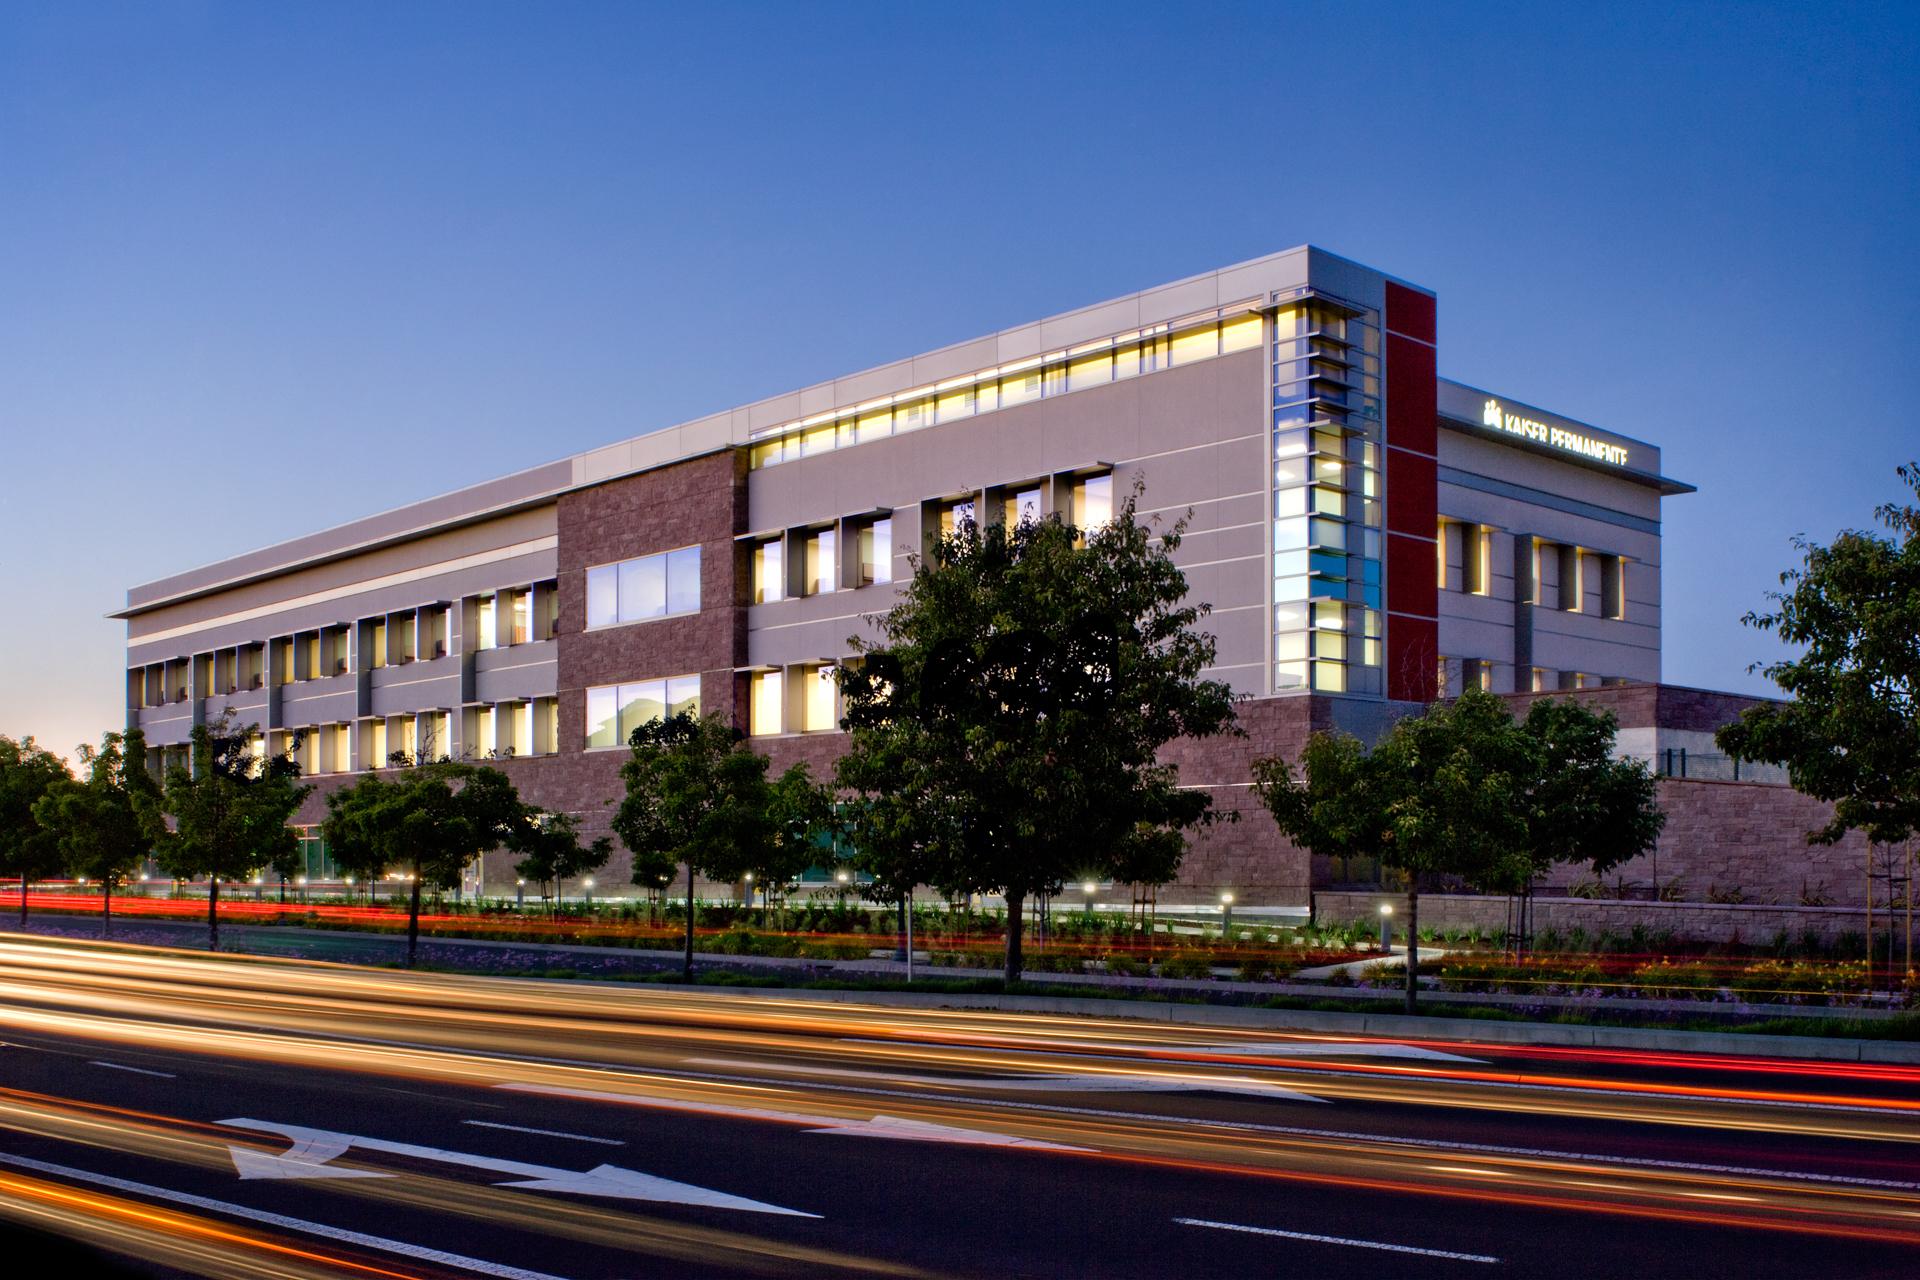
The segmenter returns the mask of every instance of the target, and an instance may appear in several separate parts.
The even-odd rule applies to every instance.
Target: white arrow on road
[[[639,1200],[792,1216],[815,1217],[819,1216],[610,1165],[581,1172],[328,1131],[237,1117],[219,1122],[225,1126],[275,1134],[288,1139],[295,1145],[281,1156],[269,1156],[241,1147],[229,1148],[237,1171],[243,1180],[255,1178],[393,1176],[369,1171],[334,1169],[325,1163],[353,1148],[513,1175],[518,1181],[495,1184],[508,1187]]]

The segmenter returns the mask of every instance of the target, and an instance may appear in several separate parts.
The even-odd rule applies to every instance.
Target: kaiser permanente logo
[[[1609,443],[1575,432],[1505,411],[1497,399],[1488,398],[1483,406],[1483,425],[1532,439],[1558,449],[1581,454],[1612,465],[1624,466],[1628,459],[1627,447]]]

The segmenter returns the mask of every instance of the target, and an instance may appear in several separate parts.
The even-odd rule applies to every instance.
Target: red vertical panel
[[[1437,520],[1437,410],[1436,309],[1434,296],[1388,281],[1385,288],[1385,330],[1386,549],[1385,580],[1386,593],[1385,678],[1389,698],[1424,701],[1434,698],[1439,650],[1435,543]]]
[[[1391,333],[1385,338],[1386,361],[1386,439],[1390,446],[1430,455],[1436,451],[1437,421],[1437,384],[1436,353],[1433,347]],[[1390,513],[1393,495],[1389,493]]]
[[[1418,618],[1408,615],[1397,615],[1389,620],[1389,637],[1386,675],[1387,697],[1397,700],[1429,702],[1436,698],[1439,649],[1437,620],[1430,618]]]
[[[1388,280],[1385,284],[1385,328],[1431,345],[1437,344],[1436,299],[1433,295]]]

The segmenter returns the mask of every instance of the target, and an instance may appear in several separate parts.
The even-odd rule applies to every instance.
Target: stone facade
[[[1796,943],[1810,935],[1829,945],[1847,935],[1864,938],[1868,915],[1862,906],[1801,907],[1693,902],[1630,902],[1601,899],[1535,897],[1532,919],[1536,935],[1550,928],[1563,935],[1580,928],[1590,937],[1605,932],[1626,936],[1637,927],[1678,940],[1766,945],[1783,932]],[[1418,905],[1421,928],[1477,928],[1499,933],[1507,927],[1508,898],[1472,895],[1422,894]],[[1403,895],[1323,890],[1314,895],[1314,919],[1321,924],[1377,920],[1381,903],[1392,905],[1396,922],[1406,919],[1406,903]],[[1890,925],[1899,939],[1905,939],[1906,917],[1877,906],[1873,915],[1874,937],[1884,940]]]

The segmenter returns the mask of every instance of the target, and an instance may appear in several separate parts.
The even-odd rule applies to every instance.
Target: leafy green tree
[[[680,714],[642,724],[630,737],[631,756],[621,768],[626,792],[611,826],[635,857],[635,883],[644,871],[653,872],[663,863],[686,866],[685,978],[692,981],[695,919],[694,883],[696,871],[715,881],[735,881],[754,868],[768,865],[775,842],[767,759],[751,750],[740,733],[714,714],[702,717]]]
[[[1519,728],[1533,745],[1536,769],[1526,788],[1527,833],[1512,864],[1493,878],[1509,892],[1522,892],[1554,865],[1579,864],[1599,876],[1653,848],[1666,821],[1657,797],[1657,781],[1645,761],[1615,758],[1617,721],[1610,711],[1596,711],[1572,699],[1544,699],[1533,702]]]
[[[1315,734],[1303,752],[1300,778],[1283,760],[1263,760],[1255,765],[1256,790],[1285,834],[1316,853],[1371,856],[1405,876],[1407,904],[1406,1009],[1416,1010],[1418,985],[1418,902],[1423,885],[1437,876],[1457,877],[1482,888],[1514,875],[1528,836],[1527,795],[1539,767],[1536,745],[1513,721],[1503,702],[1489,693],[1471,689],[1455,701],[1432,704],[1423,714],[1400,719],[1369,754],[1353,739]]]
[[[1517,724],[1503,701],[1487,692],[1473,690],[1397,722],[1370,753],[1352,736],[1317,733],[1308,738],[1296,767],[1280,756],[1260,759],[1253,766],[1256,793],[1289,839],[1321,856],[1375,858],[1407,879],[1407,1009],[1415,1009],[1418,979],[1418,902],[1423,886],[1438,877],[1457,878],[1482,891],[1519,892],[1555,863],[1584,863],[1600,873],[1651,848],[1664,822],[1651,775],[1642,762],[1613,760],[1615,721],[1572,701],[1542,700]]]
[[[58,873],[64,867],[57,834],[36,817],[36,809],[44,798],[72,780],[66,761],[39,747],[30,735],[17,741],[0,734],[0,873],[20,878],[20,919],[23,926],[28,914],[29,883]]]
[[[1799,656],[1767,665],[1763,672],[1792,700],[1751,708],[1715,735],[1721,748],[1739,759],[1784,765],[1794,789],[1834,805],[1832,820],[1808,836],[1813,843],[1835,843],[1851,830],[1863,831],[1871,843],[1896,844],[1920,830],[1920,505],[1887,503],[1874,513],[1887,532],[1844,530],[1828,546],[1795,539],[1803,564],[1780,575],[1783,591],[1769,593],[1774,609],[1747,613],[1744,622],[1800,649]],[[1920,462],[1897,468],[1900,479],[1920,497]]]
[[[245,879],[297,846],[297,836],[288,823],[312,788],[299,782],[300,772],[292,754],[272,756],[255,751],[257,726],[237,727],[229,713],[213,724],[193,727],[190,744],[191,769],[175,766],[166,775],[161,809],[173,820],[174,836],[159,849],[161,863],[171,876],[207,879],[209,949],[219,949],[218,908],[221,881]]]
[[[508,843],[510,848],[521,855],[515,866],[516,875],[539,883],[543,899],[549,897],[549,886],[556,891],[564,881],[599,871],[611,857],[612,840],[604,835],[583,846],[578,835],[578,821],[573,815],[562,813],[543,813],[529,810],[516,827]]]
[[[326,797],[329,811],[322,828],[338,862],[373,879],[393,871],[404,874],[408,887],[407,964],[416,963],[423,890],[430,885],[439,890],[455,885],[465,867],[483,853],[515,840],[525,824],[525,811],[510,780],[500,770],[444,759],[406,765],[387,778],[373,773]]]
[[[87,775],[84,781],[62,780],[34,805],[34,818],[55,837],[64,866],[72,873],[100,883],[103,895],[102,936],[110,936],[112,895],[145,860],[163,844],[168,834],[161,812],[161,793],[146,765],[145,735],[137,728],[123,734],[107,733],[99,746],[81,745],[79,754]]]
[[[770,782],[768,797],[769,842],[758,864],[749,868],[765,895],[791,884],[812,866],[832,855],[833,838],[838,828],[834,798],[830,790],[816,781],[805,762],[794,764]]]
[[[969,519],[920,558],[896,605],[881,620],[879,641],[852,640],[862,659],[841,671],[850,744],[837,776],[869,833],[880,832],[872,858],[899,861],[887,878],[922,876],[949,892],[999,892],[1008,907],[1005,977],[1017,981],[1023,969],[1021,915],[1029,897],[1057,892],[1066,880],[1088,874],[1163,882],[1175,875],[1190,831],[1215,817],[1204,792],[1179,788],[1177,770],[1159,758],[1168,743],[1232,730],[1232,694],[1226,685],[1200,675],[1214,661],[1214,640],[1195,629],[1207,606],[1186,603],[1187,583],[1171,558],[1181,543],[1185,520],[1157,533],[1137,519],[1138,483],[1109,523],[1096,530],[1078,530],[1053,517],[980,527]]]

